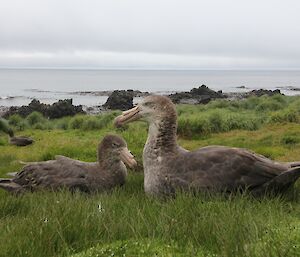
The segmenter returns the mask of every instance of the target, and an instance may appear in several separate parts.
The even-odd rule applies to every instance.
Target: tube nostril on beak
[[[125,124],[132,121],[139,119],[141,116],[140,114],[139,116],[139,111],[140,111],[138,106],[135,107],[129,110],[123,112],[122,114],[115,118],[114,124],[116,127],[120,127]]]

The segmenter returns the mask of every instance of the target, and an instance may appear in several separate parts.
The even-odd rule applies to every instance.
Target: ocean
[[[261,88],[268,89],[279,89],[285,94],[289,95],[300,94],[300,70],[282,71],[269,71],[199,70],[86,70],[56,69],[0,69],[0,106],[18,106],[28,104],[31,100],[35,98],[45,103],[52,103],[60,99],[72,98],[75,105],[81,104],[88,106],[102,105],[108,97],[104,95],[99,96],[95,95],[95,91],[107,91],[119,89],[131,89],[143,91],[154,92],[160,94],[168,93],[176,91],[188,91],[203,84],[214,90],[223,90],[223,92],[243,92]]]

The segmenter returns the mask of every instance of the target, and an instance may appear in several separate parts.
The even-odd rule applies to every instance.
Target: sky
[[[117,69],[300,69],[300,1],[296,0],[204,0],[106,0],[0,0],[0,68],[74,68]]]

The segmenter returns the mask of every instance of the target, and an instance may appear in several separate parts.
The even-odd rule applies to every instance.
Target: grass
[[[256,130],[267,124],[290,122],[300,123],[300,97],[289,97],[278,95],[271,97],[254,97],[241,101],[237,101],[219,100],[210,102],[208,105],[188,106],[184,105],[178,106],[179,119],[178,120],[178,133],[182,136],[189,138],[196,138],[214,133],[225,132],[238,129],[247,130]]]
[[[101,256],[260,256],[300,256],[300,183],[284,197],[254,199],[245,194],[232,196],[212,195],[201,195],[195,196],[184,193],[179,194],[176,199],[160,200],[145,196],[143,189],[143,178],[141,166],[137,171],[130,171],[126,185],[109,193],[89,195],[77,193],[61,192],[43,192],[16,197],[0,190],[0,256],[72,256],[76,257]],[[300,160],[300,133],[298,108],[299,98],[282,98],[278,99],[250,99],[245,101],[227,102],[219,101],[213,102],[206,106],[178,106],[179,119],[204,119],[210,129],[197,133],[197,129],[192,130],[185,124],[179,134],[179,145],[191,150],[207,145],[216,144],[247,148],[276,160],[285,161],[293,161]],[[19,170],[22,166],[17,161],[39,161],[51,159],[60,154],[85,161],[96,161],[96,144],[108,132],[121,134],[127,142],[129,147],[140,164],[142,159],[142,151],[147,135],[146,125],[142,123],[130,124],[127,129],[113,129],[111,122],[116,113],[96,117],[82,116],[39,122],[43,117],[36,115],[30,125],[27,119],[16,119],[14,124],[10,123],[17,131],[19,124],[26,124],[17,134],[32,136],[36,140],[35,144],[24,148],[8,145],[7,137],[4,133],[0,135],[0,175]],[[223,129],[229,116],[238,125],[245,120],[260,120],[259,125],[253,128],[249,125],[236,128]],[[275,111],[271,101],[282,103],[282,109]],[[273,120],[274,115],[284,117],[282,121]],[[292,112],[296,114],[293,119],[287,119]],[[35,126],[40,123],[42,128]]]

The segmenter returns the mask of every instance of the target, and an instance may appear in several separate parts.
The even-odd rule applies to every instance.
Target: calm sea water
[[[300,71],[195,71],[183,70],[179,71],[175,70],[170,71],[138,70],[66,70],[28,69],[24,70],[20,69],[15,70],[11,69],[0,69],[0,106],[22,105],[28,104],[34,97],[46,103],[51,103],[60,99],[73,98],[74,104],[81,104],[89,106],[103,104],[107,98],[106,96],[94,96],[90,94],[81,95],[74,92],[83,91],[99,91],[121,89],[133,89],[158,93],[178,91],[188,91],[192,88],[204,84],[215,90],[223,90],[224,92],[247,91],[260,88],[269,89],[274,89],[279,88],[286,94],[296,94],[300,92],[288,89],[289,87],[300,88]],[[246,89],[239,89],[242,85]]]

